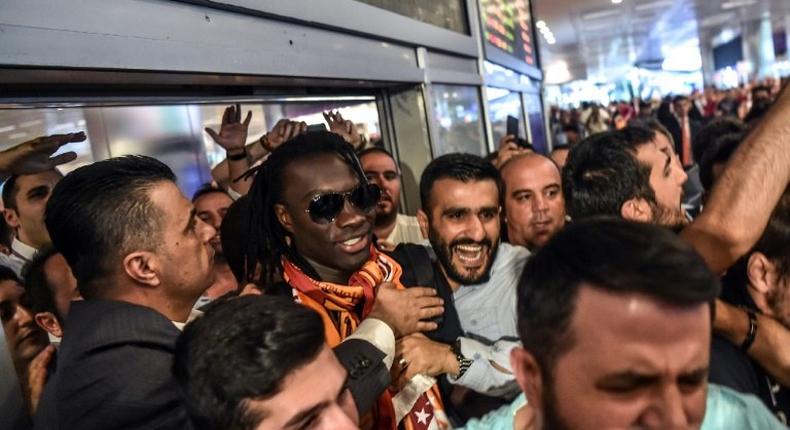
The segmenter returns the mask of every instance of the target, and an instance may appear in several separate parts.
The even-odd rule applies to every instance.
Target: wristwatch
[[[459,371],[457,375],[455,375],[455,379],[461,378],[469,368],[472,364],[474,360],[465,357],[461,351],[461,342],[459,337],[451,346],[451,351],[455,356],[458,362],[459,366]]]

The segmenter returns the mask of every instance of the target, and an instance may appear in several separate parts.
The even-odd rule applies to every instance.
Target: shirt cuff
[[[388,370],[392,367],[395,351],[395,338],[394,333],[390,327],[382,321],[374,318],[367,318],[361,322],[357,329],[346,339],[358,339],[366,341],[370,343],[385,354],[383,361]]]

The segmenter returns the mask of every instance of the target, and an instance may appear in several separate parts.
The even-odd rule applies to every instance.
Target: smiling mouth
[[[355,236],[343,241],[337,242],[337,244],[343,252],[351,254],[355,254],[363,250],[368,247],[369,241],[369,234],[366,233],[361,235]]]
[[[483,264],[486,253],[487,247],[481,244],[464,244],[462,245],[455,245],[453,248],[453,252],[464,266],[471,267],[479,266]]]

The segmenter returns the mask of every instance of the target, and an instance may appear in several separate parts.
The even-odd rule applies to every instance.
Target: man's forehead
[[[336,154],[321,154],[316,156],[297,160],[289,163],[283,171],[283,179],[284,193],[287,197],[300,199],[309,196],[315,192],[343,192],[348,191],[358,184],[359,180],[350,166]]]
[[[386,154],[378,152],[371,152],[371,153],[364,155],[360,160],[364,170],[378,171],[395,170],[397,169],[395,161]]]
[[[22,295],[24,291],[20,284],[13,280],[5,280],[0,282],[0,302],[14,301],[18,301]]]
[[[195,208],[199,211],[209,210],[213,208],[228,208],[233,202],[232,198],[222,191],[216,191],[204,194],[198,197],[194,203]]]
[[[512,166],[508,166],[503,173],[503,178],[508,189],[517,188],[524,186],[551,183],[559,183],[561,179],[558,167],[549,159],[539,155],[532,155],[530,154],[518,160],[514,160]]]
[[[21,190],[25,190],[42,185],[53,185],[60,181],[62,174],[55,170],[51,170],[43,172],[29,175],[22,175],[17,178],[17,186]]]

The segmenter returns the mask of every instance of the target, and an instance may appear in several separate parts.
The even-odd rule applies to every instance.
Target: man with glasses
[[[276,149],[258,171],[249,195],[251,217],[255,220],[246,255],[246,278],[251,281],[255,278],[256,268],[260,264],[260,280],[267,294],[286,295],[317,312],[323,320],[326,343],[333,347],[362,328],[369,320],[385,321],[397,337],[436,328],[436,323],[424,321],[442,314],[442,301],[432,289],[418,288],[403,289],[400,283],[401,268],[394,260],[378,251],[372,242],[372,227],[380,192],[378,186],[368,183],[352,147],[336,134],[328,132],[308,132],[292,139]],[[372,415],[367,417],[378,428],[393,428],[399,422],[414,424],[428,420],[442,421],[442,404],[437,390],[428,383],[419,390],[420,396],[404,401],[404,396],[382,394]],[[393,337],[388,328],[377,331],[384,337]]]
[[[381,189],[381,197],[376,207],[376,216],[373,230],[382,247],[393,247],[401,243],[419,243],[424,241],[416,217],[405,215],[399,213],[399,205],[401,190],[400,171],[393,156],[383,148],[377,147],[372,147],[359,152],[359,158],[364,172],[369,182],[374,183]]]

